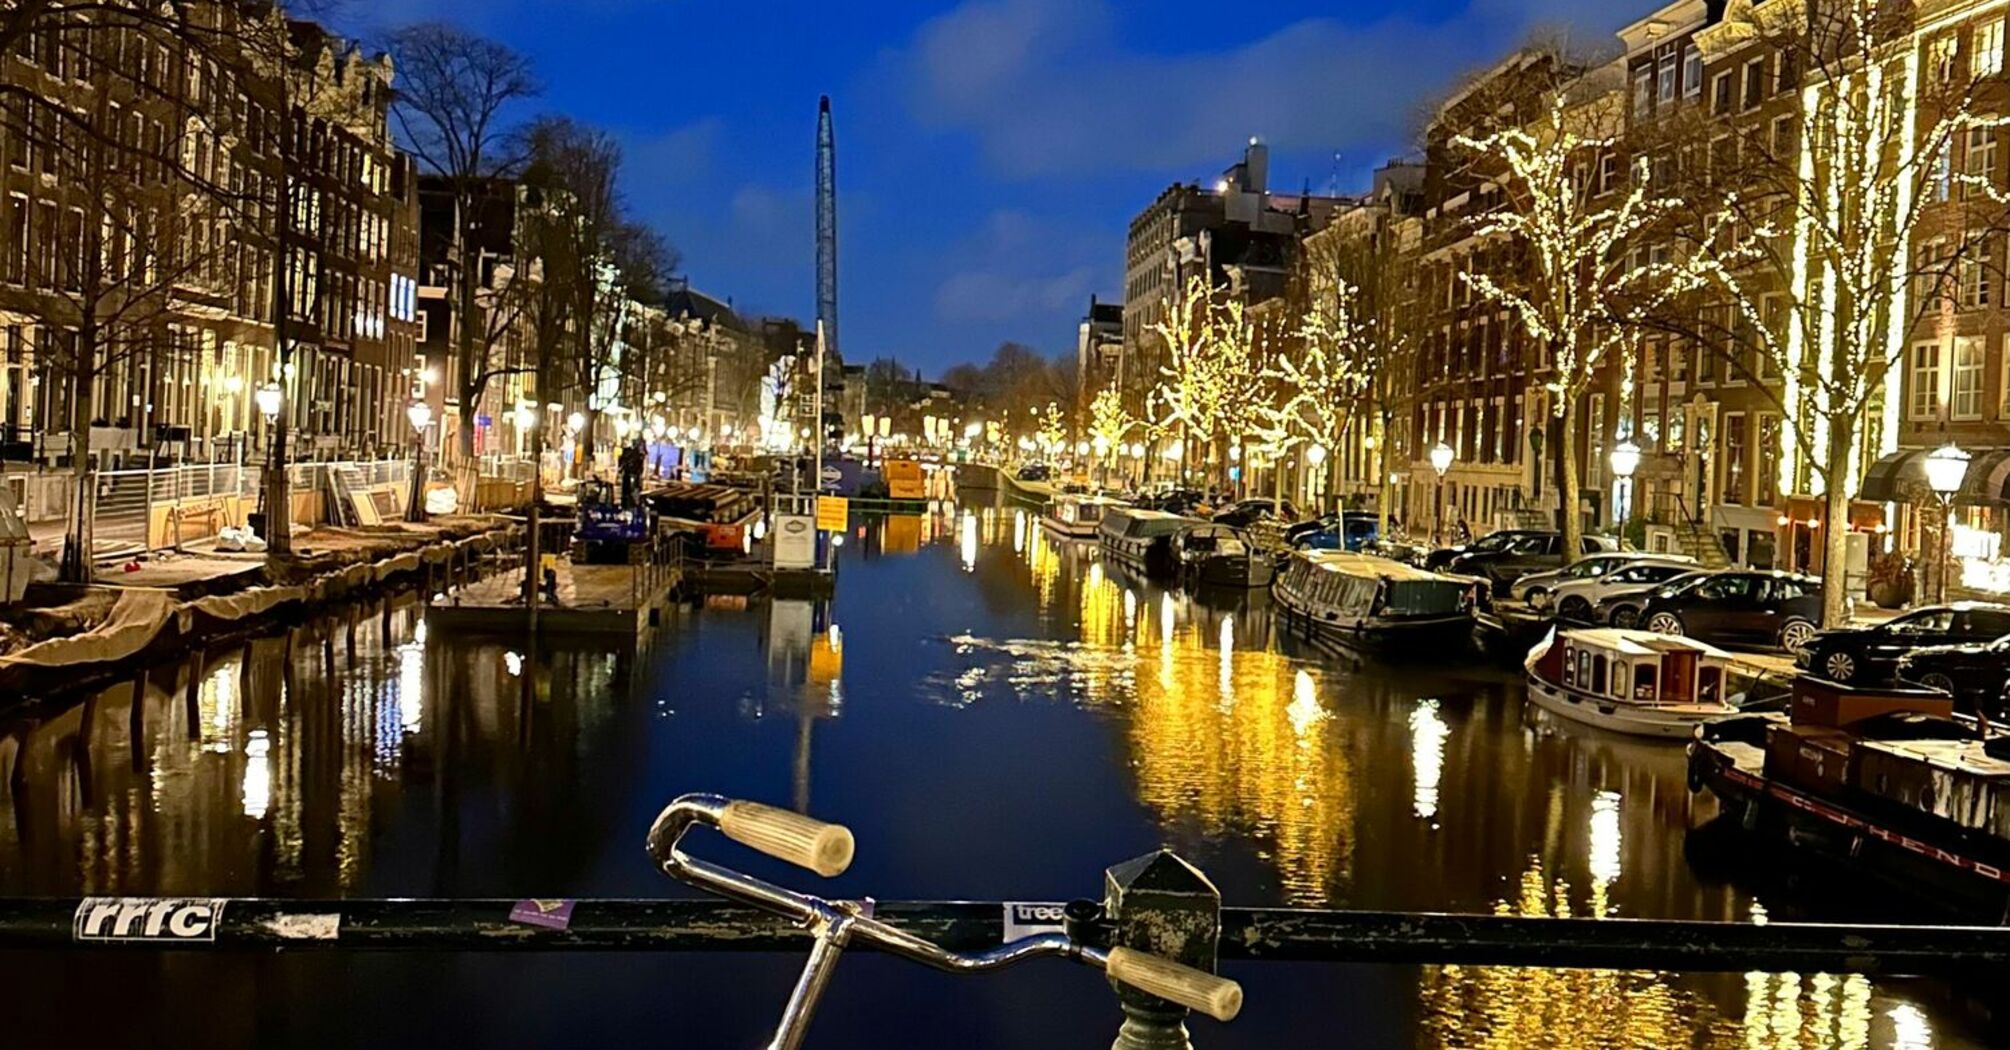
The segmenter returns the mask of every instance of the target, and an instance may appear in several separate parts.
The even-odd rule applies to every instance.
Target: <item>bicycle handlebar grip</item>
[[[1232,1020],[1242,1007],[1243,991],[1237,982],[1144,952],[1122,947],[1109,949],[1106,967],[1109,976],[1141,991],[1184,1006],[1224,1022]]]
[[[787,810],[753,802],[733,801],[725,806],[719,817],[719,829],[729,838],[772,857],[798,865],[824,877],[833,877],[847,869],[854,855],[854,838],[844,826],[824,822]]]

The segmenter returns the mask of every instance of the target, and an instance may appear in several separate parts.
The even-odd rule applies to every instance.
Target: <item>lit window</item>
[[[1954,338],[1952,360],[1951,416],[1956,420],[1979,420],[1982,415],[1984,352],[1984,340],[1978,336],[1963,336]]]
[[[1928,342],[1914,345],[1910,380],[1909,414],[1915,420],[1930,420],[1938,417],[1940,410],[1940,344]]]
[[[1971,43],[1971,62],[1972,74],[1976,78],[2001,74],[2003,68],[2004,20],[1999,17],[1979,24],[1975,27]]]

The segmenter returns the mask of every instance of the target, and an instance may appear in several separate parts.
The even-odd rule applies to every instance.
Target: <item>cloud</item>
[[[1225,150],[1254,134],[1283,150],[1323,153],[1350,144],[1395,142],[1405,137],[1417,108],[1461,73],[1498,55],[1489,43],[1536,25],[1583,19],[1597,24],[1594,37],[1612,28],[1607,0],[1476,0],[1448,20],[1432,22],[1401,12],[1361,24],[1330,18],[1305,19],[1222,51],[1157,53],[1129,47],[1118,32],[1116,10],[1107,0],[968,0],[923,26],[905,57],[909,103],[924,126],[973,132],[989,166],[1007,177],[1068,175],[1117,170],[1159,171],[1220,163]]]
[[[966,271],[950,275],[937,290],[935,306],[939,320],[956,324],[1008,322],[1045,322],[1055,313],[1083,310],[1096,282],[1095,268],[1083,266],[1058,275],[1020,276],[988,271]]]

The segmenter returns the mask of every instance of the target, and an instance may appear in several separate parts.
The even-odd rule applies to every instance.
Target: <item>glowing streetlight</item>
[[[1642,451],[1636,443],[1629,439],[1615,446],[1610,455],[1610,462],[1614,474],[1621,482],[1626,498],[1622,504],[1619,525],[1621,548],[1625,545],[1633,498],[1633,477],[1640,463]]]
[[[259,388],[254,397],[259,409],[269,423],[275,422],[282,406],[283,394],[277,383],[267,383]]]
[[[407,410],[407,417],[414,430],[414,453],[411,488],[406,513],[406,521],[417,522],[425,521],[424,495],[424,465],[425,433],[433,420],[433,410],[427,402],[420,400],[412,403]]]
[[[578,412],[572,412],[567,418],[567,425],[569,429],[575,432],[582,430],[585,424],[585,419],[582,413]]]
[[[1938,601],[1945,602],[1948,576],[1952,566],[1952,507],[1954,498],[1963,487],[1972,456],[1951,442],[1925,457],[1924,467],[1929,487],[1940,501],[1942,513],[1942,537],[1939,579],[1936,590]]]
[[[1451,447],[1440,440],[1429,452],[1429,461],[1438,478],[1437,495],[1436,536],[1443,537],[1446,510],[1444,495],[1444,478],[1454,461],[1456,455]]]

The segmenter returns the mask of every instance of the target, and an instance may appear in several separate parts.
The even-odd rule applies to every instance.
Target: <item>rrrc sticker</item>
[[[144,941],[181,942],[213,942],[226,900],[217,898],[156,898],[90,897],[80,903],[73,918],[73,940],[81,941],[118,942]]]

